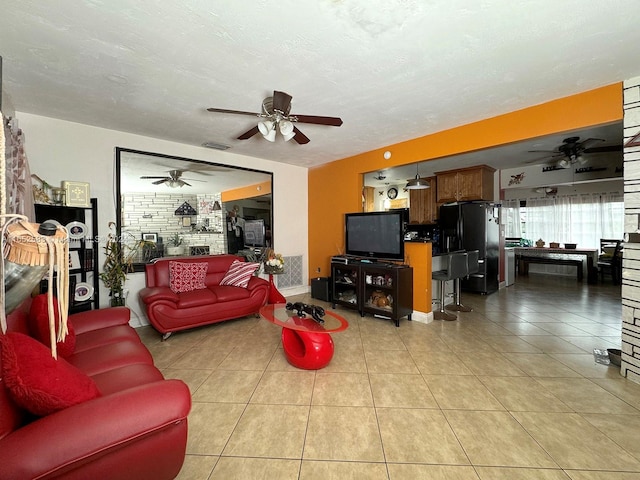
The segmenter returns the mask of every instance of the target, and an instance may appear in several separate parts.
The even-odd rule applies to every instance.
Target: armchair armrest
[[[191,404],[189,389],[181,380],[162,380],[95,399],[60,411],[26,425],[0,440],[0,473],[3,478],[39,478],[45,475],[53,475],[90,462],[92,457],[99,459],[112,449],[119,449],[144,437],[186,420]]]
[[[168,287],[146,287],[139,291],[139,296],[146,305],[159,300],[166,300],[171,302],[178,303],[179,298],[177,294]]]
[[[269,282],[266,280],[256,276],[252,276],[249,281],[246,288],[250,291],[261,287],[265,288],[269,288]]]
[[[91,310],[70,315],[69,319],[72,323],[75,331],[79,334],[113,326],[126,325],[130,322],[130,310],[126,307],[114,307],[105,309]]]

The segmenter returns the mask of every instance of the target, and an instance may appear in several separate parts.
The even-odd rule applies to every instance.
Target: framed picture
[[[142,233],[142,240],[145,241],[157,243],[158,239],[158,233]]]
[[[80,269],[81,265],[79,256],[79,252],[75,250],[73,250],[69,252],[69,270]]]
[[[89,183],[84,182],[66,181],[62,181],[62,187],[65,192],[65,201],[67,206],[86,207],[90,207],[90,196]]]

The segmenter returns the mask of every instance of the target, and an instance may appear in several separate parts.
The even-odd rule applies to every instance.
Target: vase
[[[112,307],[121,306],[125,306],[126,304],[126,298],[123,293],[123,291],[118,291],[120,292],[112,292],[110,295],[110,306]]]

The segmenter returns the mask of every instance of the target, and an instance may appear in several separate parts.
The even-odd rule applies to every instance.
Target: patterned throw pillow
[[[227,285],[246,288],[251,278],[260,265],[259,263],[245,262],[235,260],[230,266],[224,277],[220,283],[220,285]]]
[[[204,262],[192,263],[169,261],[169,269],[170,289],[176,293],[189,292],[195,290],[206,288],[205,280],[208,268],[208,263]]]

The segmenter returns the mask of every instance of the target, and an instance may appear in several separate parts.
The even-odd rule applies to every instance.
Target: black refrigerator
[[[442,253],[465,250],[470,251],[479,250],[479,270],[461,282],[461,287],[464,291],[488,294],[498,290],[499,258],[499,228],[498,219],[494,214],[494,205],[487,202],[470,202],[444,205],[440,207],[440,215],[439,222],[441,231],[440,238]]]

